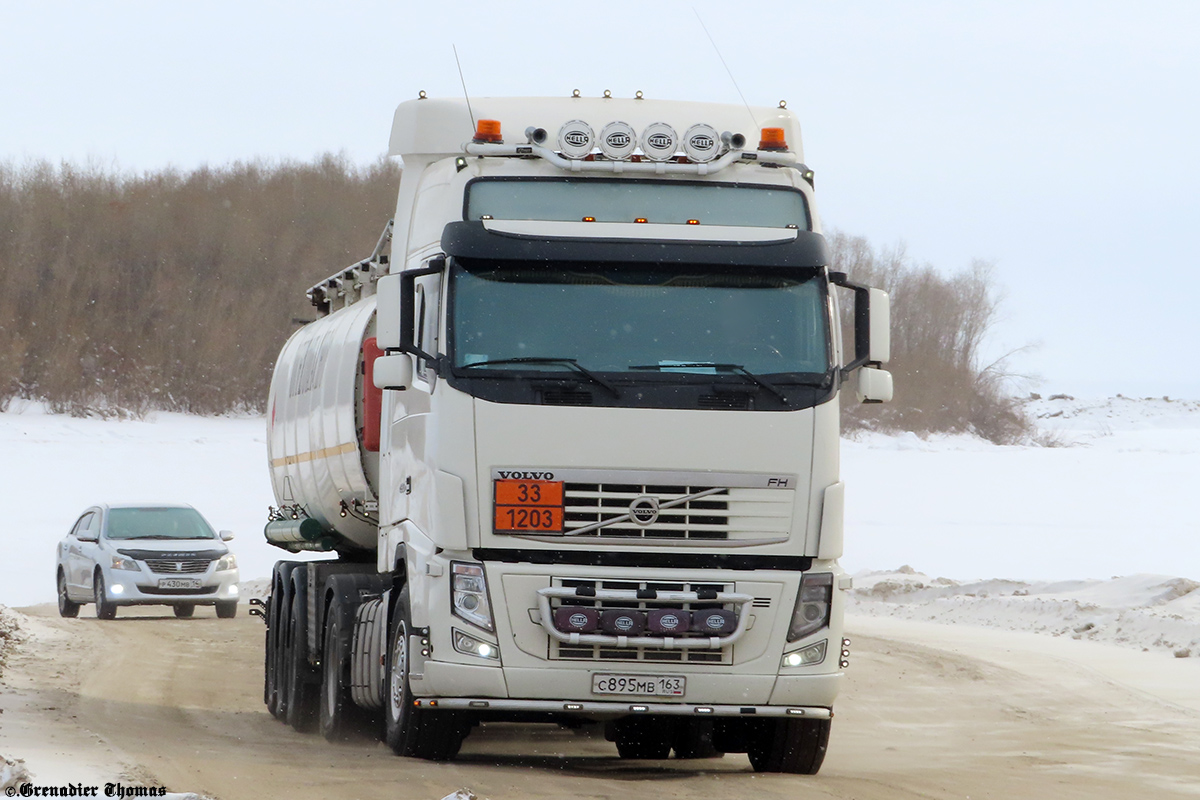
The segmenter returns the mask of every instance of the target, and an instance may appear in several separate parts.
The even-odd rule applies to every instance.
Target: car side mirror
[[[373,382],[376,388],[383,389],[405,390],[411,385],[413,378],[413,365],[412,358],[406,353],[394,353],[377,357],[373,363]]]
[[[97,542],[99,538],[98,532],[89,530],[83,530],[76,534],[77,539],[82,542]]]
[[[231,541],[234,537],[234,533],[229,530],[221,530],[219,533],[220,538],[224,541]]]
[[[859,402],[869,404],[890,402],[893,397],[893,381],[891,373],[885,370],[865,366],[858,369],[856,375],[857,385],[856,392]]]

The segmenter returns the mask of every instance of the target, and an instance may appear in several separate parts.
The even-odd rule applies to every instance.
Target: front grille
[[[567,482],[564,487],[564,526],[567,533],[578,537],[653,540],[685,540],[780,539],[786,537],[790,528],[795,492],[752,488],[720,488],[717,492],[673,506],[660,509],[657,520],[649,525],[639,525],[629,519],[601,526],[576,534],[571,532],[628,514],[631,503],[641,496],[657,497],[660,507],[678,499],[710,490],[714,486]]]
[[[549,639],[549,658],[553,660],[594,661],[625,661],[732,664],[732,645],[721,650],[677,649],[668,650],[637,647],[621,648],[605,645],[570,645]],[[633,590],[650,589],[666,592],[713,590],[717,592],[733,592],[734,586],[718,583],[706,583],[564,579],[554,579],[552,585],[572,589],[584,586],[599,589]],[[603,610],[620,609],[637,609],[643,611],[654,608],[663,608],[662,604],[653,603],[573,598],[551,598],[551,611],[562,606],[598,608]],[[722,608],[736,611],[736,605],[698,602],[681,604],[681,609],[693,611]],[[703,639],[708,637],[701,634],[682,634],[679,638],[695,637]]]
[[[206,572],[211,561],[204,559],[147,559],[146,562],[152,572],[158,574],[172,575],[187,574],[197,574]]]

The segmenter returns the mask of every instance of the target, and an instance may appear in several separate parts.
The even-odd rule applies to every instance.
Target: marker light
[[[637,223],[643,224],[648,222],[648,219],[644,217],[638,217],[634,219],[634,222]]]
[[[684,150],[690,160],[694,162],[703,163],[708,162],[716,158],[719,150],[720,137],[717,131],[709,125],[697,124],[689,128],[685,133],[683,139]]]
[[[665,122],[657,122],[648,126],[643,132],[641,140],[641,147],[647,158],[656,161],[667,161],[675,155],[678,143],[678,137],[674,129]]]
[[[768,151],[786,151],[788,148],[783,128],[775,127],[766,127],[761,129],[761,134],[758,149]]]
[[[619,121],[613,121],[604,126],[600,131],[599,144],[601,150],[608,159],[615,160],[623,160],[632,155],[637,143],[636,131],[629,124]]]
[[[562,126],[558,134],[558,143],[560,152],[569,159],[582,159],[591,153],[595,142],[595,137],[592,128],[585,122],[578,120],[572,120]]]
[[[688,219],[685,224],[692,225],[699,225],[700,221],[697,219]]]
[[[480,119],[477,123],[474,141],[478,143],[494,143],[499,144],[503,142],[501,134],[501,124],[499,120],[485,119]]]
[[[593,216],[586,216],[582,218],[583,223],[584,222],[595,222],[596,220],[597,219]]]

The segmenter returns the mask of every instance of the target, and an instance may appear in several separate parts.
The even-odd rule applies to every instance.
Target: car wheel
[[[116,618],[117,606],[108,599],[106,589],[103,573],[97,570],[94,581],[95,601],[95,614],[98,619],[109,620]]]
[[[68,618],[72,618],[77,617],[80,609],[80,604],[70,600],[67,591],[65,576],[60,569],[57,576],[58,609],[61,617]]]
[[[195,609],[195,605],[191,603],[177,603],[173,605],[174,615],[178,618],[189,618],[193,616]]]
[[[220,601],[216,603],[216,611],[217,617],[224,619],[235,618],[238,608],[238,601]]]
[[[311,730],[317,721],[318,706],[319,674],[315,674],[306,656],[307,628],[307,595],[304,571],[297,570],[301,574],[294,581],[287,639],[284,652],[284,669],[288,672],[285,679],[286,691],[286,721],[296,731],[303,732]]]

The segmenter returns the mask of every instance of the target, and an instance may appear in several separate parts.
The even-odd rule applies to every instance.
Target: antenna
[[[475,119],[472,111],[463,73],[456,46],[452,44],[456,62],[466,101],[469,115],[471,120],[472,132],[474,132],[476,125]]]
[[[701,26],[713,47],[720,61],[725,68],[747,111],[752,121],[752,127],[757,128],[759,123],[752,112],[748,103],[729,67],[722,55],[716,43],[700,15],[697,9],[693,6],[693,10]]]

